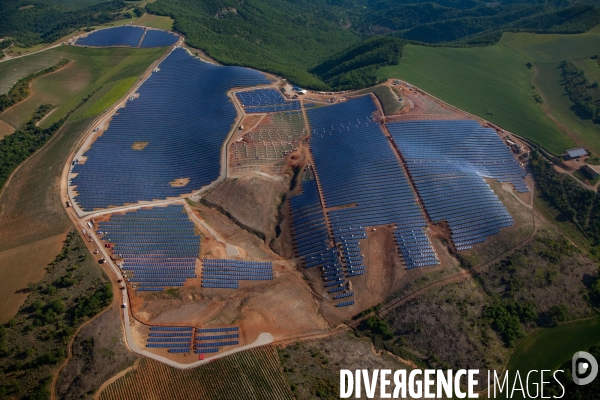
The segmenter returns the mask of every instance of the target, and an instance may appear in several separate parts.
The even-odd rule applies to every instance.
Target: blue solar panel
[[[300,102],[296,100],[287,101],[280,92],[274,89],[257,89],[251,91],[237,92],[236,95],[243,106],[244,106],[246,113],[259,113],[274,112],[296,110],[300,110]]]
[[[366,238],[365,228],[370,226],[395,225],[394,233],[407,268],[434,265],[440,263],[425,232],[426,222],[413,191],[396,155],[378,123],[371,116],[377,109],[370,96],[364,96],[331,106],[307,110],[312,132],[310,144],[326,207],[346,206],[328,213],[335,241],[338,243],[350,277],[365,274],[360,251],[359,240]]]
[[[416,121],[392,123],[388,124],[389,131],[402,153],[409,171],[429,216],[435,224],[445,220],[450,228],[454,244],[457,250],[465,250],[495,234],[502,228],[513,224],[513,219],[483,178],[486,177],[513,184],[517,191],[524,192],[529,190],[523,179],[526,173],[513,156],[510,150],[493,129],[482,128],[475,120],[463,121]]]
[[[170,46],[176,43],[181,37],[173,33],[161,30],[152,29],[148,29],[143,39],[142,43],[140,47],[145,48]]]
[[[204,259],[202,271],[202,287],[209,288],[237,289],[240,280],[260,281],[273,279],[272,266],[272,262],[261,262],[241,260],[225,259]]]
[[[121,46],[138,47],[144,33],[144,28],[136,26],[130,26],[126,25],[124,26],[110,28],[94,31],[85,37],[80,38],[76,41],[76,45],[100,47]]]
[[[112,244],[113,253],[123,258],[122,269],[130,282],[139,285],[137,291],[161,291],[165,287],[173,287],[182,286],[187,279],[195,278],[194,270],[195,262],[200,250],[200,236],[194,233],[194,224],[189,218],[182,205],[170,205],[166,207],[143,208],[123,214],[112,214],[109,221],[102,221],[97,223],[99,231],[103,232],[102,239]],[[140,266],[146,263],[152,264],[152,267]],[[188,239],[177,239],[180,235]]]
[[[159,71],[153,73],[138,89],[139,97],[127,102],[112,119],[108,128],[85,153],[86,163],[73,165],[73,172],[78,174],[71,181],[77,193],[75,200],[83,210],[87,210],[173,197],[192,192],[216,180],[220,173],[220,162],[221,148],[236,116],[236,109],[225,93],[233,87],[252,86],[268,82],[263,74],[247,68],[217,66],[192,57],[185,49],[177,48],[159,66]],[[171,185],[175,180],[189,178],[188,183],[183,186]],[[140,142],[148,143],[142,150],[136,150],[131,146]]]

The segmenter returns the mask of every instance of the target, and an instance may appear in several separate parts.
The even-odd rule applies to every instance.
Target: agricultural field
[[[505,129],[537,142],[553,153],[560,154],[566,149],[572,147],[574,143],[560,131],[544,113],[533,97],[531,91],[534,76],[533,71],[527,68],[527,59],[502,44],[492,46],[468,48],[425,47],[413,45],[405,45],[400,65],[383,67],[378,72],[378,78],[398,78],[413,84],[452,105],[486,119]]]
[[[507,366],[512,378],[515,371],[526,371],[546,369],[551,370],[559,369],[564,362],[569,362],[575,352],[600,344],[600,338],[597,334],[600,330],[600,317],[596,317],[577,321],[562,323],[554,327],[537,329],[521,341],[514,349]],[[571,381],[569,376],[564,380]],[[570,371],[564,372],[570,375]]]
[[[26,56],[0,62],[0,94],[4,94],[8,92],[13,85],[20,79],[25,77],[31,74],[45,69],[54,65],[61,60],[62,56],[57,52],[42,52]]]
[[[100,89],[85,106],[79,109],[43,148],[23,163],[3,189],[0,195],[0,257],[4,267],[0,271],[0,280],[3,284],[1,299],[3,304],[0,320],[5,322],[17,311],[25,296],[17,291],[38,280],[43,274],[46,266],[60,250],[60,245],[71,225],[59,195],[49,197],[48,193],[58,193],[62,169],[81,134],[94,119],[89,108],[111,92]],[[140,76],[163,50],[127,49],[90,49],[67,47],[47,51],[50,60],[67,56],[75,60],[69,68],[84,80],[69,83],[70,76],[61,72],[43,77],[47,79],[41,83],[34,81],[31,97],[9,110],[17,122],[28,119],[29,102],[38,102],[51,96],[62,111],[70,111],[69,107],[76,104],[95,89],[99,83],[91,79],[97,79],[106,85]],[[37,54],[1,64],[2,69],[16,61],[18,69],[29,57],[38,62]],[[62,116],[56,109],[43,123],[49,124]],[[76,102],[67,95],[68,91],[74,93]],[[70,86],[70,90],[62,91],[62,85]],[[56,92],[37,91],[38,87],[48,90]],[[27,273],[14,273],[25,268]]]
[[[90,106],[95,105],[91,112],[84,108],[71,117],[77,119],[99,114],[108,106],[110,101],[114,102],[118,94],[123,95],[136,78],[155,60],[166,50],[162,49],[127,49],[123,48],[107,49],[89,49],[72,46],[63,46],[42,52],[49,58],[69,59],[74,61],[52,74],[46,75],[32,82],[31,87],[32,94],[23,101],[0,114],[0,119],[16,128],[21,126],[41,104],[52,104],[57,108],[42,122],[42,126],[46,127],[57,121],[69,111],[73,109],[81,100],[93,92],[107,86],[111,86],[111,90],[106,93],[99,93],[105,98],[95,98],[90,101]],[[12,60],[5,63],[11,66]]]
[[[577,145],[583,146],[597,154],[600,154],[600,125],[594,123],[590,120],[584,120],[578,117],[571,109],[573,104],[569,98],[563,86],[557,83],[562,80],[559,64],[555,63],[541,63],[535,65],[536,76],[535,77],[535,84],[539,91],[544,102],[543,107],[545,111],[568,136],[574,139]]]
[[[106,276],[91,256],[79,234],[73,230],[69,234],[57,256],[48,266],[46,274],[37,282],[23,290],[27,295],[26,301],[13,318],[0,329],[0,366],[3,372],[0,377],[0,392],[5,396],[14,398],[33,397],[48,393],[48,379],[56,372],[56,366],[64,360],[67,354],[66,345],[81,324],[98,313],[112,301],[112,290]]]
[[[591,132],[597,134],[600,129],[575,120],[569,114],[568,99],[559,99],[558,95],[562,90],[551,66],[565,60],[577,60],[587,58],[600,53],[600,27],[583,34],[570,35],[515,33],[505,33],[499,44],[486,47],[460,48],[428,47],[405,45],[399,66],[385,66],[378,71],[378,77],[404,79],[453,105],[489,120],[508,130],[537,142],[553,153],[558,154],[579,142],[596,151],[600,150]],[[532,88],[533,84],[541,93],[547,103],[548,111],[560,122],[556,123],[545,115],[543,106],[536,102]],[[561,123],[574,130],[572,139],[560,129]],[[527,67],[528,62],[533,63],[541,76],[534,76],[536,71]]]
[[[99,395],[100,400],[120,399],[124,398],[145,400],[153,397],[177,400],[195,398],[218,399],[287,399],[292,398],[289,386],[284,376],[276,349],[270,345],[231,355],[194,369],[179,370],[150,359],[142,359],[134,368],[102,390]]]
[[[141,17],[133,22],[137,25],[152,27],[167,30],[172,30],[174,21],[172,18],[165,16],[160,16],[146,13]]]

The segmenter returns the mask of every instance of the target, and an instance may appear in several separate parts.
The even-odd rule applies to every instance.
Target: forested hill
[[[35,44],[51,42],[68,34],[77,28],[102,24],[124,18],[122,11],[131,7],[123,1],[117,0],[113,1],[93,0],[0,0],[0,38],[8,36],[16,39],[19,44],[30,46]]]
[[[157,0],[146,5],[147,10],[154,14],[169,16],[175,20],[174,29],[184,34],[189,44],[202,49],[223,64],[250,66],[284,76],[294,83],[314,89],[338,89],[360,88],[376,83],[374,71],[381,65],[397,63],[404,40],[439,45],[486,45],[498,40],[503,31],[574,33],[587,31],[600,23],[600,0],[509,0],[505,2],[485,0],[315,0]],[[140,4],[133,2],[94,0],[0,0],[0,37],[9,36],[26,45],[53,40],[76,28],[94,25],[123,17],[126,10]]]
[[[363,87],[376,83],[374,72],[377,66],[399,62],[401,39],[429,43],[490,44],[499,38],[502,31],[518,31],[571,33],[587,31],[600,23],[600,8],[594,5],[567,0],[508,2],[473,0],[437,0],[426,2],[414,0],[208,0],[197,2],[183,0],[159,0],[146,6],[151,13],[170,16],[175,20],[175,29],[185,34],[190,44],[200,48],[222,63],[244,65],[280,74],[300,85],[318,89],[331,88],[336,90]],[[392,40],[369,39],[378,34],[396,38]],[[345,63],[338,66],[338,61]]]

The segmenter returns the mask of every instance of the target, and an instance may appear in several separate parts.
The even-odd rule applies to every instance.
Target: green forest
[[[600,241],[600,197],[594,192],[583,187],[568,175],[560,175],[554,171],[552,164],[541,156],[537,151],[532,151],[530,159],[530,165],[534,174],[538,186],[545,198],[551,202],[566,218],[576,223],[582,231],[585,234],[597,245]]]
[[[149,13],[170,17],[175,20],[174,29],[184,35],[191,46],[199,48],[223,64],[248,66],[284,76],[293,83],[317,90],[339,90],[363,88],[377,83],[374,71],[380,66],[398,63],[404,42],[456,46],[487,45],[497,42],[505,31],[519,31],[553,33],[574,33],[585,32],[600,23],[600,8],[593,4],[581,4],[573,0],[533,1],[501,3],[473,0],[419,2],[387,0],[324,0],[317,2],[309,0],[208,0],[200,1],[178,0],[158,0],[145,5]],[[54,41],[78,28],[101,24],[124,18],[132,13],[138,16],[144,11],[138,5],[120,1],[85,0],[37,1],[33,4],[26,0],[11,1],[0,0],[0,37],[13,37],[21,46]]]
[[[37,399],[50,399],[50,390],[51,374],[57,365],[66,358],[66,345],[83,322],[97,314],[111,302],[113,297],[112,288],[106,277],[93,261],[79,234],[75,231],[71,231],[66,238],[61,252],[47,268],[47,272],[41,281],[24,289],[29,295],[16,316],[0,328],[0,398]]]
[[[103,24],[116,20],[125,18],[120,12],[131,6],[120,0],[110,1],[84,0],[80,1],[68,0],[59,2],[50,0],[24,1],[14,1],[0,0],[0,38],[7,36],[13,38],[22,45],[29,46],[41,43],[48,43],[56,40],[79,28]]]
[[[563,61],[560,65],[562,78],[565,89],[574,105],[573,109],[578,116],[583,119],[590,119],[595,123],[600,124],[600,90],[598,82],[589,82],[585,75],[585,72],[569,61]]]

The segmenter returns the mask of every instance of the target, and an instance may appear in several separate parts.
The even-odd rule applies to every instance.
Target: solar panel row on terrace
[[[323,192],[326,207],[348,206],[328,212],[336,244],[340,243],[347,270],[352,276],[364,274],[363,258],[358,241],[366,238],[366,227],[385,225],[395,225],[394,233],[407,268],[434,265],[440,263],[425,232],[426,222],[398,159],[379,125],[373,119],[372,115],[377,109],[370,96],[364,96],[328,107],[312,109],[307,112],[312,131],[310,146]]]
[[[526,173],[514,158],[510,150],[503,142],[493,129],[482,128],[476,121],[416,121],[392,123],[388,124],[389,131],[404,156],[406,164],[425,207],[433,223],[447,221],[451,230],[453,242],[458,250],[468,249],[492,235],[498,233],[500,228],[513,225],[513,219],[483,178],[488,177],[513,184],[517,191],[525,193],[529,190],[523,179]]]
[[[281,93],[274,89],[258,89],[250,91],[237,92],[236,95],[243,106],[244,106],[246,113],[261,113],[282,111],[297,110],[301,109],[300,102],[295,100],[287,101],[286,100]]]
[[[317,184],[311,174],[302,184],[302,192],[290,198],[290,207],[292,218],[296,253],[303,259],[305,268],[321,267],[323,279],[327,282],[325,287],[338,286],[338,287],[328,291],[333,292],[339,288],[343,290],[342,285],[346,282],[344,277],[338,248],[329,246],[330,238],[326,225],[325,218],[321,207]]]
[[[107,130],[96,140],[85,154],[88,158],[85,163],[74,165],[72,171],[77,174],[70,183],[76,186],[77,195],[75,200],[83,210],[90,210],[177,196],[195,191],[217,179],[219,175],[221,148],[236,116],[236,110],[225,92],[234,87],[251,86],[268,82],[263,74],[247,68],[218,66],[201,61],[193,57],[183,49],[177,48],[160,64],[160,71],[153,73],[138,90],[139,97],[130,101],[114,115]],[[181,185],[172,184],[178,179],[189,179],[188,183]],[[145,143],[143,149],[136,148],[135,143]]]
[[[226,288],[237,289],[240,280],[254,281],[273,280],[272,262],[262,262],[227,259],[204,259],[202,271],[202,287],[207,288]]]
[[[170,353],[190,353],[191,351],[193,337],[192,336],[192,327],[183,327],[155,326],[150,327],[151,332],[147,335],[149,336],[146,340],[146,347],[156,349],[166,349]],[[159,331],[164,331],[159,334],[154,332]],[[185,333],[181,333],[181,331],[186,331]]]
[[[173,287],[182,286],[187,279],[196,277],[195,272],[195,263],[199,253],[200,245],[200,236],[194,233],[194,224],[188,217],[182,205],[171,205],[166,207],[157,207],[150,209],[141,209],[123,214],[113,214],[108,222],[98,222],[98,229],[103,239],[111,242],[113,253],[125,259],[121,268],[127,275],[130,283],[136,283],[141,291],[161,291],[165,287]]]
[[[162,30],[150,29],[146,29],[145,27],[126,25],[123,26],[97,30],[84,37],[77,39],[75,45],[98,47],[126,46],[131,47],[138,47],[138,45],[145,48],[170,46],[176,43],[181,37],[176,34]],[[142,43],[140,43],[143,37]]]

